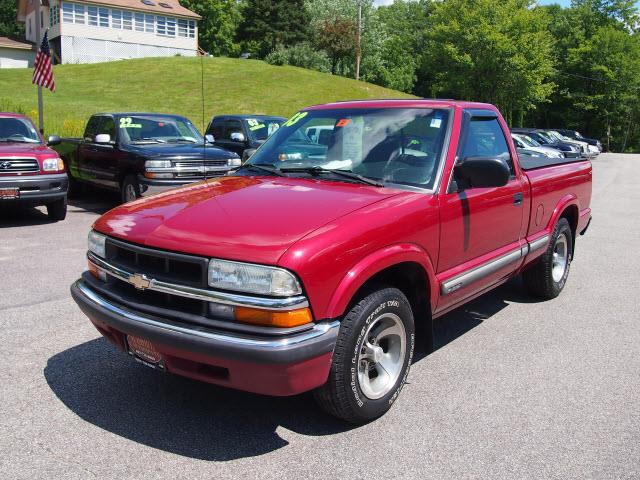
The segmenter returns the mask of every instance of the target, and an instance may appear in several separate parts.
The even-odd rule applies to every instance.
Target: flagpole
[[[41,0],[36,0],[36,41],[37,39],[36,55],[37,57],[37,52],[41,45],[42,40],[41,35]],[[38,84],[38,124],[40,133],[44,135],[43,105],[42,86]]]

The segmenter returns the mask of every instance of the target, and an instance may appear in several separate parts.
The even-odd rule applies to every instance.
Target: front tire
[[[47,211],[48,216],[51,221],[61,221],[66,218],[67,208],[67,201],[66,197],[46,205]]]
[[[121,203],[127,203],[135,200],[141,196],[140,187],[137,179],[135,175],[127,175],[123,180],[121,184]]]
[[[563,289],[569,274],[570,266],[573,255],[573,234],[567,218],[561,218],[556,225],[553,232],[547,249],[536,264],[523,272],[523,278],[526,289],[533,295],[542,299],[550,300],[557,297]]]
[[[320,407],[331,415],[356,424],[365,423],[381,416],[389,410],[401,391],[408,375],[414,350],[415,336],[414,320],[410,304],[404,294],[400,290],[393,288],[383,288],[368,295],[354,306],[342,321],[333,356],[329,378],[325,384],[314,391],[315,398]]]

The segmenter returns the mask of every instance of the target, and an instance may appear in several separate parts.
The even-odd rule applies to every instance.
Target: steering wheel
[[[426,184],[430,182],[433,172],[433,160],[427,154],[424,157],[410,154],[400,154],[394,159],[393,163],[388,162],[385,166],[383,173],[385,179],[397,183]],[[428,163],[432,163],[431,167]]]

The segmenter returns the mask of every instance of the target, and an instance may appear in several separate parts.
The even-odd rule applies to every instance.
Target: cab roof
[[[356,108],[374,109],[381,108],[450,108],[473,109],[487,109],[497,111],[496,107],[490,104],[478,102],[461,101],[450,99],[377,99],[373,100],[368,99],[364,100],[354,100],[337,102],[311,106],[303,110],[345,109]]]

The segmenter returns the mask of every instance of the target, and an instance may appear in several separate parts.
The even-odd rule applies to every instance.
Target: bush
[[[331,72],[331,64],[327,55],[324,51],[315,49],[312,45],[306,42],[302,42],[290,47],[286,47],[282,45],[278,45],[265,59],[266,62],[273,65],[290,65],[323,72]]]

